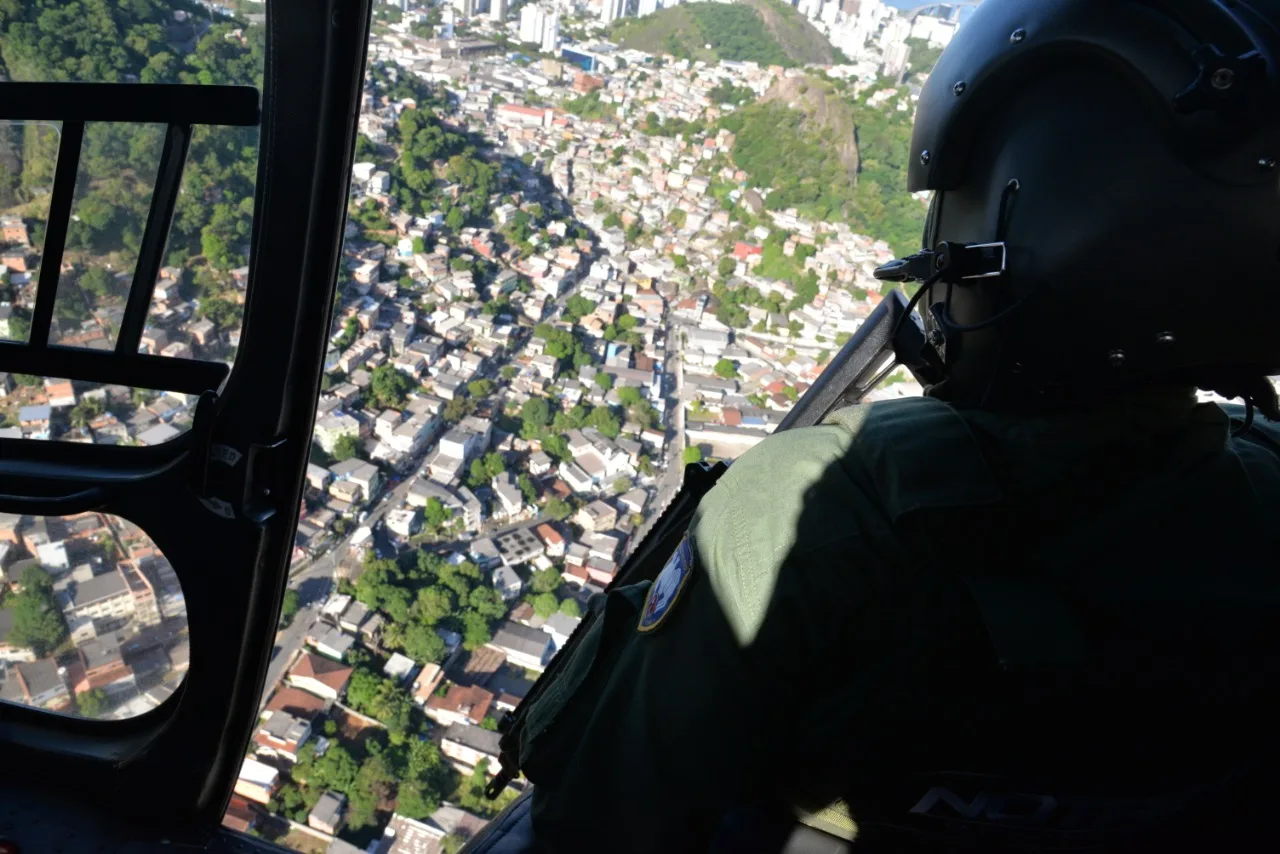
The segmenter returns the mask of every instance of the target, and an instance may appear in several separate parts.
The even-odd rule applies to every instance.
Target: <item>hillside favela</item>
[[[918,248],[928,198],[905,189],[910,136],[920,85],[976,3],[922,6],[869,0],[698,2],[667,0],[457,0],[452,4],[400,0],[375,5],[332,330],[285,603],[255,730],[223,824],[311,854],[453,854],[521,791],[521,778],[492,802],[482,792],[499,768],[497,722],[520,701],[675,494],[688,463],[733,459],[768,435],[887,293],[871,270]],[[174,571],[145,533],[122,518],[93,513],[67,517],[0,515],[0,699],[86,717],[122,720],[162,704],[182,682],[189,656],[183,594]],[[253,2],[15,0],[0,5],[0,79],[262,85],[265,6]],[[258,152],[256,128],[201,128],[194,137],[141,348],[150,354],[235,363],[248,275]],[[112,349],[123,317],[166,131],[162,125],[87,124],[51,333],[53,344]],[[194,396],[0,373],[0,436],[142,447],[168,442],[192,427]],[[56,122],[0,122],[0,338],[27,340],[61,132]],[[871,399],[921,394],[909,374],[890,374]]]

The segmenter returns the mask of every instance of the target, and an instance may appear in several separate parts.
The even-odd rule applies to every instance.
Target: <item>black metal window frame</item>
[[[138,353],[173,216],[194,126],[256,126],[260,124],[259,92],[252,87],[161,84],[6,83],[0,103],[0,121],[59,121],[61,131],[34,308],[27,342],[0,342],[0,371],[197,394],[220,387],[230,369],[223,363]],[[97,351],[48,343],[69,225],[85,126],[90,122],[167,124],[155,186],[122,322],[113,351]]]
[[[190,639],[190,668],[176,692],[160,706],[133,718],[107,721],[72,717],[0,702],[0,768],[22,769],[0,782],[0,803],[47,798],[68,826],[95,813],[119,833],[114,840],[96,839],[104,851],[138,840],[201,844],[219,825],[253,731],[287,580],[321,380],[341,251],[372,2],[368,0],[269,0],[252,243],[241,340],[233,370],[224,364],[137,355],[135,349],[172,213],[167,197],[177,186],[191,127],[198,124],[259,124],[258,93],[252,89],[174,86],[0,83],[0,118],[58,120],[78,138],[86,121],[154,121],[168,125],[162,169],[143,241],[149,260],[140,261],[127,302],[128,336],[111,353],[48,345],[48,330],[79,151],[68,138],[59,152],[51,207],[63,213],[60,238],[48,240],[37,290],[38,320],[27,343],[0,345],[0,369],[199,394],[192,430],[170,442],[144,448],[0,438],[0,511],[60,516],[92,509],[126,518],[147,533],[171,563],[184,592]]]

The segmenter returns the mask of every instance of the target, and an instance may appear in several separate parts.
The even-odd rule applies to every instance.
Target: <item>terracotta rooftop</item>
[[[465,686],[452,685],[444,697],[432,696],[427,703],[427,708],[434,710],[453,712],[466,715],[474,724],[479,725],[488,713],[494,699],[494,694],[478,685]]]
[[[285,686],[276,691],[265,708],[268,712],[282,711],[294,716],[310,721],[323,711],[326,705],[325,700],[299,688],[289,686]]]
[[[294,666],[290,672],[292,676],[313,678],[331,688],[337,691],[341,691],[349,679],[353,671],[351,667],[342,664],[312,653],[305,653]]]

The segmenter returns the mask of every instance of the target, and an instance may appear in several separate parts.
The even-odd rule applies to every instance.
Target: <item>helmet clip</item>
[[[905,258],[892,261],[878,267],[873,274],[876,280],[898,282],[922,282],[929,279],[956,284],[961,284],[970,280],[998,277],[1006,271],[1007,255],[1005,242],[993,242],[976,244],[944,241],[931,250],[923,250]]]

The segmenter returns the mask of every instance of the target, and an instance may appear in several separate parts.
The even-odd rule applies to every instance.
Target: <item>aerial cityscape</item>
[[[677,491],[686,464],[736,457],[769,434],[885,295],[871,270],[918,247],[928,199],[905,189],[914,99],[938,55],[977,3],[891,6],[876,0],[663,3],[658,0],[458,0],[450,5],[400,0],[375,6],[334,318],[285,605],[254,734],[223,824],[307,852],[453,853],[518,793],[519,779],[494,802],[482,790],[498,769],[497,721],[518,703]],[[0,516],[0,699],[82,716],[122,720],[160,705],[178,688],[189,664],[186,621],[178,575],[143,531],[118,517],[92,512],[72,517]],[[5,79],[262,84],[262,3],[87,4],[89,24],[64,18],[53,0],[25,0],[20,11],[0,11],[0,59]],[[257,151],[256,129],[211,128],[195,138],[141,348],[157,355],[235,362],[248,269]],[[103,124],[88,126],[50,340],[70,346],[111,348],[120,325],[164,134],[163,127]],[[143,446],[167,442],[191,428],[194,396],[23,375],[0,375],[0,436]],[[60,131],[53,123],[0,124],[0,338],[26,340]],[[85,25],[116,33],[126,49],[83,55],[74,34]],[[893,373],[872,398],[921,394],[910,375]]]

